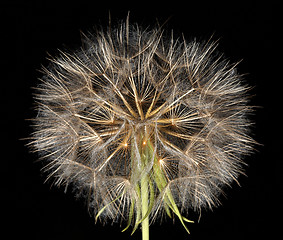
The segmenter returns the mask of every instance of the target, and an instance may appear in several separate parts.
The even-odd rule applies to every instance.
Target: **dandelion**
[[[185,217],[190,209],[197,211],[219,205],[219,197],[224,186],[229,185],[243,172],[243,156],[249,153],[252,149],[253,140],[249,137],[249,123],[247,116],[252,109],[248,105],[247,86],[242,84],[241,75],[237,74],[236,64],[231,64],[215,51],[218,42],[209,41],[205,43],[194,41],[179,40],[164,35],[162,29],[156,28],[143,30],[137,25],[130,25],[128,19],[117,28],[98,32],[94,35],[84,36],[83,46],[73,54],[61,52],[59,57],[51,59],[50,65],[43,69],[44,74],[37,88],[36,100],[38,113],[34,121],[33,146],[45,163],[44,170],[48,172],[48,179],[52,178],[57,186],[73,187],[78,196],[88,199],[88,205],[96,219],[118,221],[124,222],[125,230],[132,226],[134,232],[141,224],[143,240],[149,239],[149,223],[164,215],[171,217],[176,216],[188,232],[187,223],[193,222]]]

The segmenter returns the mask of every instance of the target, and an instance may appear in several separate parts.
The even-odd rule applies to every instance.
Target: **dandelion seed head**
[[[144,30],[136,25],[130,25],[126,22],[116,28],[84,37],[82,48],[72,54],[61,52],[59,57],[52,59],[48,68],[43,68],[44,74],[38,87],[36,98],[38,114],[34,121],[35,125],[33,146],[45,163],[45,169],[49,174],[48,178],[54,179],[57,185],[72,186],[80,196],[85,196],[95,215],[103,208],[99,218],[117,220],[127,220],[133,205],[136,212],[139,208],[139,192],[135,186],[147,174],[153,190],[150,196],[153,201],[151,219],[166,209],[164,193],[169,189],[178,207],[184,212],[191,209],[211,208],[219,204],[219,197],[224,186],[229,185],[243,172],[243,157],[252,150],[253,141],[249,135],[250,122],[247,118],[252,109],[248,105],[247,86],[242,83],[242,78],[236,69],[236,64],[232,64],[215,51],[218,43],[211,41],[205,42],[178,40],[166,36],[160,28]],[[157,161],[163,178],[159,183],[155,167]],[[145,154],[148,160],[144,163]]]

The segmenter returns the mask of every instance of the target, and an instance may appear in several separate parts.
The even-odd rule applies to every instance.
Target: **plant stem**
[[[147,172],[141,179],[141,206],[142,220],[143,218],[142,225],[142,240],[149,240],[149,216],[148,212],[149,208],[149,177]],[[149,161],[149,151],[146,141],[141,139],[141,149],[143,170],[145,169]]]
[[[142,213],[142,218],[147,214],[148,208],[148,200],[149,196],[148,189],[148,177],[146,174],[141,180],[141,195]],[[149,240],[149,217],[147,216],[142,222],[142,240]]]

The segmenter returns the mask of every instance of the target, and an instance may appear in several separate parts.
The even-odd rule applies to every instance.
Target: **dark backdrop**
[[[1,55],[3,68],[1,77],[2,87],[1,92],[3,113],[2,118],[5,122],[2,129],[2,136],[5,136],[2,152],[2,175],[5,179],[2,183],[2,198],[7,201],[2,210],[4,221],[10,240],[15,233],[20,238],[45,240],[50,239],[74,239],[78,240],[93,239],[141,239],[141,232],[137,231],[131,238],[129,230],[121,234],[119,224],[110,225],[94,224],[94,219],[89,216],[84,202],[75,200],[70,190],[65,194],[63,190],[44,184],[45,175],[40,173],[41,163],[35,163],[36,155],[29,153],[25,145],[28,141],[22,139],[29,136],[31,131],[29,119],[35,116],[32,107],[32,87],[36,86],[37,80],[41,75],[38,70],[47,63],[47,53],[54,55],[58,53],[57,49],[77,49],[81,42],[80,30],[85,32],[99,25],[107,26],[109,11],[113,23],[126,18],[128,11],[130,11],[130,22],[138,22],[144,26],[155,25],[157,18],[160,23],[167,21],[165,29],[174,29],[175,36],[183,34],[188,39],[194,38],[207,39],[214,34],[213,39],[220,39],[219,50],[225,52],[226,57],[235,62],[243,59],[238,68],[241,73],[246,73],[246,79],[249,84],[254,86],[252,104],[258,106],[253,119],[256,123],[253,131],[255,139],[262,145],[256,146],[257,151],[245,160],[249,165],[246,170],[247,177],[240,176],[241,187],[233,183],[232,189],[226,189],[227,197],[220,198],[223,205],[213,211],[203,211],[199,223],[189,224],[190,233],[189,237],[177,219],[173,225],[171,219],[160,224],[156,223],[150,227],[151,239],[254,239],[275,235],[279,239],[282,222],[282,208],[281,167],[282,155],[280,150],[282,139],[280,122],[282,121],[281,104],[282,75],[278,74],[281,68],[277,40],[282,29],[279,24],[278,3],[262,1],[240,3],[236,1],[221,1],[208,4],[202,1],[163,1],[159,3],[140,1],[132,1],[128,4],[117,1],[113,3],[105,1],[101,3],[94,1],[53,1],[8,1],[1,4],[2,26],[1,37],[4,41],[2,51],[8,55]],[[197,221],[198,215],[192,212],[188,218]]]

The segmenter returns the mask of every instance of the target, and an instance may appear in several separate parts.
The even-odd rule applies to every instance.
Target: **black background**
[[[241,3],[237,1],[208,1],[214,3],[183,1],[172,1],[168,0],[161,3],[134,1],[128,4],[122,2],[72,1],[63,2],[59,1],[9,1],[1,4],[2,27],[1,38],[5,42],[2,46],[2,55],[1,96],[3,113],[2,136],[5,136],[2,152],[2,198],[8,201],[2,205],[3,221],[8,231],[5,235],[9,240],[14,235],[22,238],[33,239],[81,239],[142,239],[139,229],[131,238],[131,230],[121,233],[121,228],[118,224],[110,225],[94,224],[94,219],[90,217],[84,202],[75,200],[70,190],[65,194],[63,190],[44,184],[45,175],[40,173],[41,163],[35,163],[36,155],[30,153],[25,145],[29,141],[21,139],[28,137],[31,131],[29,119],[35,116],[32,104],[32,87],[36,86],[37,80],[41,75],[38,71],[42,65],[47,65],[47,54],[56,55],[59,49],[77,49],[81,42],[80,30],[86,32],[99,25],[107,26],[110,11],[112,24],[125,19],[130,10],[130,22],[137,22],[144,26],[154,26],[157,18],[160,23],[167,21],[165,29],[173,29],[176,36],[183,34],[188,39],[195,37],[199,39],[207,39],[214,33],[213,39],[220,39],[219,48],[233,62],[243,59],[238,68],[241,73],[247,73],[245,78],[250,85],[254,86],[252,104],[258,106],[253,117],[255,124],[253,131],[254,137],[261,145],[256,146],[256,152],[245,160],[249,165],[246,170],[247,177],[240,176],[241,187],[233,183],[232,189],[226,189],[227,197],[220,198],[223,205],[213,211],[203,211],[199,223],[188,224],[191,234],[187,234],[177,219],[174,224],[169,220],[153,224],[150,228],[151,239],[255,239],[261,237],[280,237],[282,222],[282,208],[281,167],[282,155],[280,150],[282,141],[281,125],[282,119],[281,101],[282,78],[279,53],[278,38],[283,26],[279,24],[279,4],[271,1],[258,1]],[[199,215],[192,212],[187,218],[197,221]]]

